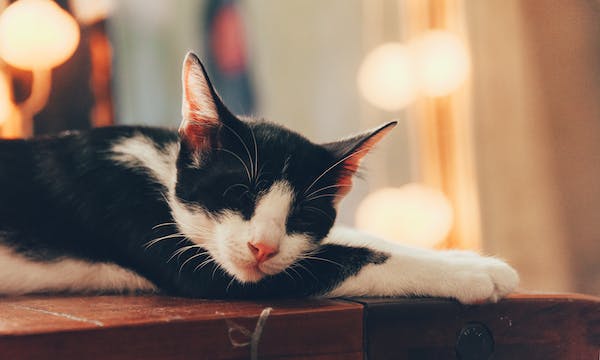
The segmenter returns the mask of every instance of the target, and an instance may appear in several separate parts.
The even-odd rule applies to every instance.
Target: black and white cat
[[[338,202],[351,188],[352,177],[365,153],[395,126],[393,122],[359,135],[327,144],[315,144],[296,133],[269,122],[237,118],[228,111],[215,92],[198,58],[189,52],[183,64],[183,119],[179,132],[147,127],[110,127],[29,140],[0,140],[0,294],[8,295],[43,292],[86,292],[161,291],[176,295],[207,298],[235,298],[313,296],[378,296],[417,295],[455,298],[464,303],[495,301],[515,289],[519,275],[503,261],[462,251],[434,251],[404,247],[348,229],[333,228]]]

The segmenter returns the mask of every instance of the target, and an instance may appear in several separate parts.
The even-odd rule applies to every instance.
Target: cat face
[[[253,282],[285,270],[304,257],[311,257],[319,242],[327,235],[335,220],[337,204],[350,189],[353,177],[362,158],[396,123],[390,123],[372,131],[340,141],[319,145],[290,130],[268,122],[238,118],[230,113],[218,97],[197,57],[190,52],[186,57],[183,68],[183,82],[182,123],[180,127],[181,146],[177,164],[177,180],[174,199],[171,204],[173,215],[181,231],[194,242],[202,245],[225,271],[242,282]]]

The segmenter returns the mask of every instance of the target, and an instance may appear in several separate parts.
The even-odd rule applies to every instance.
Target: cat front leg
[[[354,230],[336,227],[324,241],[324,245],[330,244],[369,249],[374,253],[383,255],[383,259],[363,265],[359,271],[337,284],[327,295],[332,297],[345,296],[428,296],[454,298],[463,303],[469,304],[487,301],[495,302],[515,289],[519,281],[518,273],[506,263],[496,258],[480,256],[472,252],[451,250],[447,251],[438,251],[401,246]]]

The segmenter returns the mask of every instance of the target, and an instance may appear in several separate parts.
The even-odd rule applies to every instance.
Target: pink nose
[[[250,250],[256,259],[258,263],[261,263],[272,257],[277,254],[278,250],[275,248],[265,244],[261,243],[252,243],[248,242],[248,246]]]

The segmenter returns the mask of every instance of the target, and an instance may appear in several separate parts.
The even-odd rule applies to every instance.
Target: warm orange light
[[[405,185],[399,188],[384,188],[372,193],[365,198],[359,206],[356,216],[356,222],[358,228],[385,238],[409,245],[431,248],[445,239],[451,229],[453,221],[453,212],[450,203],[440,191],[417,183]]]
[[[46,0],[18,0],[5,9],[0,16],[0,55],[6,62],[15,67],[27,70],[49,69],[65,62],[76,50],[79,39],[79,28],[74,18],[52,1]]]
[[[456,35],[448,31],[434,30],[426,33],[414,40],[411,46],[414,52],[420,90],[427,96],[444,96],[449,94],[458,89],[464,82],[468,75],[470,67],[470,60],[467,48],[462,40]]]
[[[0,71],[0,126],[4,123],[14,114],[15,110],[15,106],[12,100],[12,94],[10,85],[9,80],[5,73]]]
[[[386,43],[376,48],[370,53],[366,57],[360,67],[358,74],[358,86],[361,93],[369,103],[377,107],[389,111],[396,111],[401,109],[414,100],[416,96],[415,83],[415,70],[412,57],[409,48],[399,43]]]

